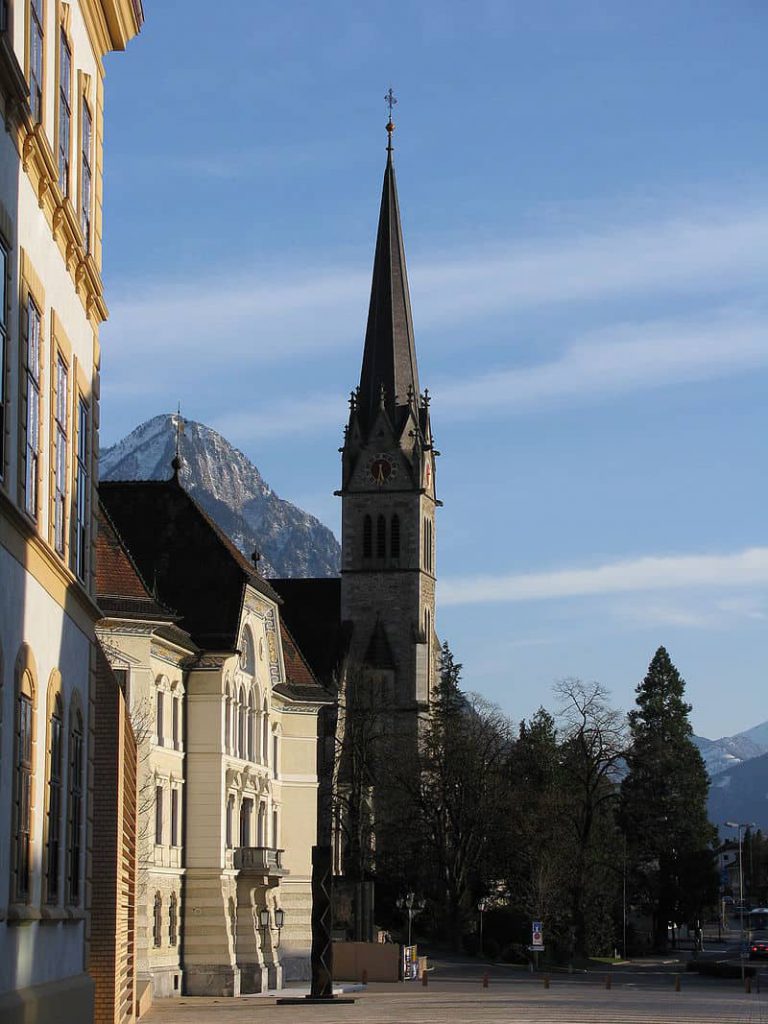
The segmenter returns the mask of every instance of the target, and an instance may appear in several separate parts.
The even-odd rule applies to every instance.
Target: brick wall
[[[136,744],[123,696],[100,647],[96,659],[96,698],[94,732],[94,768],[91,931],[88,969],[95,983],[95,1024],[131,1024],[135,1019],[136,975],[135,954],[135,922],[137,855],[137,759]]]

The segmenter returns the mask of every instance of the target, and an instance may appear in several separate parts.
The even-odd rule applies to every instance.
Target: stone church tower
[[[420,392],[407,274],[392,150],[394,124],[390,123],[370,301],[359,387],[351,394],[349,418],[342,450],[342,532],[341,620],[351,626],[348,665],[369,697],[398,719],[391,724],[401,736],[411,732],[428,709],[435,673],[437,644],[434,626],[435,604],[435,506],[435,456],[430,421],[428,392]]]

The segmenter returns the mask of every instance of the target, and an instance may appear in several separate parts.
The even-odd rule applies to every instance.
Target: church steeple
[[[384,401],[394,423],[399,419],[396,410],[409,406],[410,395],[420,395],[407,273],[391,141],[394,126],[391,119],[387,127],[389,137],[376,244],[371,293],[357,407],[367,425],[372,423],[380,407],[383,388]]]

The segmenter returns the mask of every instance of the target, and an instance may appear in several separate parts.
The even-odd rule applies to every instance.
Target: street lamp
[[[413,891],[411,891],[403,898],[398,899],[396,903],[398,909],[405,909],[408,914],[408,946],[411,946],[412,928],[412,921],[414,914],[420,913],[424,908],[426,902],[422,899],[417,899]]]
[[[274,914],[275,924],[278,934],[277,941],[275,947],[276,949],[280,947],[281,931],[284,924],[285,912],[280,908],[276,908]]]
[[[744,965],[744,908],[742,852],[743,842],[743,830],[752,827],[753,823],[742,823],[730,821],[726,821],[724,826],[738,830],[739,881],[740,932],[740,956],[742,980],[744,979],[745,972]]]
[[[477,907],[479,914],[479,943],[480,951],[482,954],[483,948],[483,930],[484,912],[488,909],[489,901],[484,898],[478,902]]]

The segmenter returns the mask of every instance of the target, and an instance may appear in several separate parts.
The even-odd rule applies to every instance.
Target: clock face
[[[377,454],[370,462],[368,468],[371,479],[378,486],[382,486],[395,475],[396,471],[395,465],[391,459],[384,454]]]

